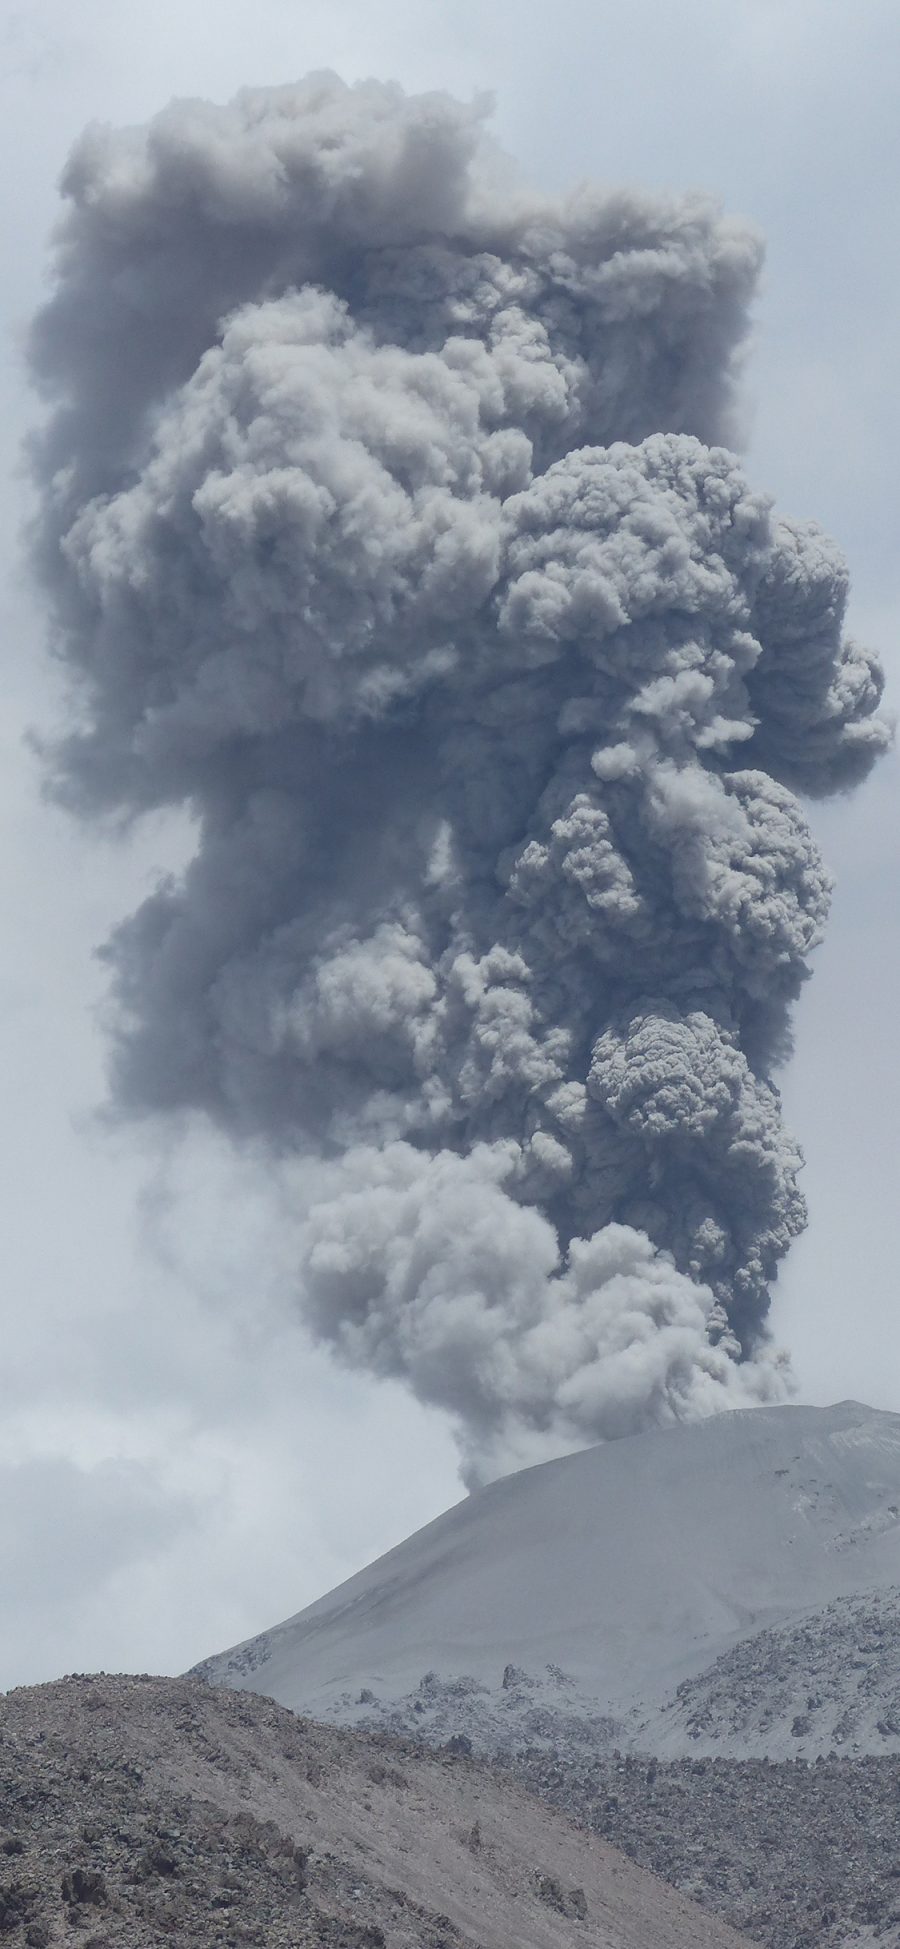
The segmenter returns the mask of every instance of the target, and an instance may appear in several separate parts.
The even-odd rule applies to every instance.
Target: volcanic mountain
[[[847,1402],[825,1409],[794,1405],[737,1412],[609,1443],[506,1477],[475,1493],[298,1615],[197,1668],[214,1683],[261,1692],[297,1710],[442,1741],[457,1736],[490,1753],[542,1742],[650,1754],[794,1757],[900,1752],[900,1416]]]

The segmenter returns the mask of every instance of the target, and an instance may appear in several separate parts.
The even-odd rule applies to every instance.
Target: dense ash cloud
[[[788,1013],[827,915],[829,883],[793,789],[824,794],[860,779],[886,742],[878,663],[842,636],[847,580],[840,554],[816,528],[778,519],[729,450],[735,379],[760,255],[757,238],[704,202],[585,191],[560,204],[523,191],[488,144],[481,109],[318,75],[294,88],[246,92],[225,109],[182,102],[140,131],[89,130],[67,167],[53,294],[33,329],[33,370],[51,408],[35,454],[43,504],[34,552],[81,717],[51,755],[55,788],[76,811],[98,817],[183,802],[197,818],[197,852],[181,881],[161,885],[107,946],[118,1007],[113,1092],[124,1113],[203,1111],[241,1141],[263,1145],[297,1183],[298,1298],[313,1329],[350,1361],[407,1380],[457,1418],[469,1480],[577,1443],[778,1393],[784,1380],[767,1342],[768,1285],[805,1216],[771,1071],[788,1046]]]

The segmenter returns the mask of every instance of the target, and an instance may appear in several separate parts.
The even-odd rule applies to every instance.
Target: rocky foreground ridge
[[[0,1939],[12,1949],[158,1949],[161,1944],[219,1949],[256,1945],[282,1949],[578,1949],[740,1949],[744,1939],[592,1835],[579,1831],[512,1781],[492,1774],[458,1751],[440,1752],[314,1724],[259,1696],[214,1690],[199,1681],[100,1676],[17,1690],[0,1699]]]

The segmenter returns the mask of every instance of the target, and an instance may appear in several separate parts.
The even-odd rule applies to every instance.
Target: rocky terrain
[[[449,1949],[726,1949],[751,1940],[772,1949],[900,1949],[900,1758],[830,1756],[784,1762],[705,1757],[664,1761],[611,1748],[614,1726],[571,1718],[564,1674],[548,1674],[542,1686],[512,1668],[500,1690],[508,1711],[492,1762],[475,1757],[498,1717],[481,1718],[491,1695],[474,1681],[445,1684],[429,1673],[406,1714],[392,1707],[394,1732],[352,1732],[303,1720],[258,1694],[214,1689],[197,1680],[75,1677],[0,1698],[0,1940],[21,1949],[147,1949],[166,1942],[198,1948]]]
[[[682,1682],[673,1696],[645,1726],[638,1717],[628,1728],[628,1743],[638,1750],[649,1743],[658,1754],[672,1748],[684,1751],[688,1740],[698,1753],[741,1750],[748,1756],[795,1756],[808,1759],[837,1754],[900,1753],[900,1590],[894,1588],[842,1598],[785,1626],[769,1629],[739,1643],[696,1677]]]
[[[642,1762],[632,1756],[592,1760],[534,1750],[505,1761],[520,1781],[723,1918],[768,1949],[842,1949],[869,1942],[893,1949],[900,1943],[900,1760],[871,1758],[784,1762],[717,1760]]]
[[[431,1746],[463,1744],[463,1749],[485,1759],[515,1755],[527,1747],[594,1755],[625,1749],[629,1732],[624,1722],[602,1712],[597,1702],[588,1702],[574,1680],[555,1665],[535,1675],[509,1663],[493,1686],[466,1675],[447,1677],[431,1670],[423,1675],[417,1687],[403,1697],[382,1699],[370,1688],[338,1697],[322,1710],[324,1721],[353,1725],[400,1739],[411,1738]]]
[[[196,1680],[100,1677],[19,1690],[0,1699],[0,1939],[15,1949],[157,1949],[165,1943],[196,1949],[303,1949],[578,1949],[739,1949],[743,1938],[610,1847],[544,1806],[510,1777],[489,1773],[461,1752],[437,1752],[304,1722],[266,1698],[212,1689]]]

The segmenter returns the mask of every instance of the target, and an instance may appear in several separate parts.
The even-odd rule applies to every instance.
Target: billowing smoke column
[[[229,108],[176,104],[143,131],[87,133],[68,164],[55,289],[33,332],[33,367],[52,409],[36,455],[43,504],[36,556],[84,718],[54,752],[56,788],[79,812],[132,814],[168,802],[189,804],[198,820],[197,853],[181,882],[160,886],[108,946],[120,1011],[113,1088],[124,1112],[200,1110],[238,1138],[300,1161],[300,1301],[311,1328],[349,1361],[408,1382],[457,1418],[468,1480],[638,1426],[776,1395],[785,1383],[767,1342],[768,1284],[805,1214],[769,1068],[787,1048],[787,1016],[828,910],[828,880],[792,789],[821,794],[860,779],[885,742],[877,664],[841,636],[847,582],[840,556],[817,529],[776,518],[726,447],[735,365],[758,265],[757,239],[704,203],[586,192],[559,206],[513,186],[482,134],[480,109],[319,75],[296,87],[243,93]]]

